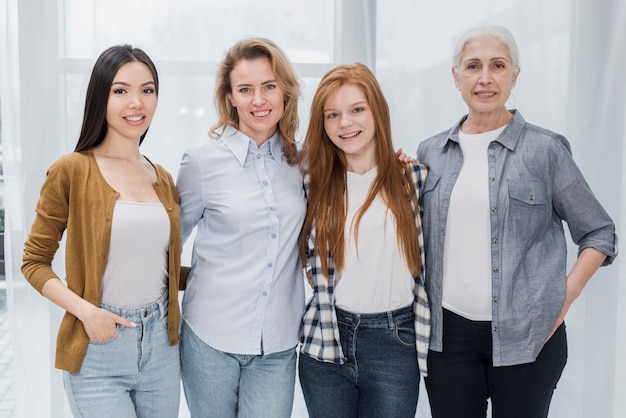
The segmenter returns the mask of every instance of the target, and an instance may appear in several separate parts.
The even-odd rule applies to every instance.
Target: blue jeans
[[[180,367],[178,346],[170,346],[167,328],[167,312],[168,300],[167,293],[158,301],[147,307],[135,309],[122,309],[104,305],[100,306],[137,324],[137,328],[128,328],[117,324],[117,334],[108,341],[90,341],[79,373],[64,372],[64,384],[70,407],[74,416],[87,418],[102,417],[130,418],[143,417],[173,418],[178,416],[180,397]]]
[[[231,354],[214,349],[202,341],[183,320],[181,331],[181,357],[183,385],[188,407],[192,418],[208,417],[229,418],[227,417],[290,418],[293,405],[295,382],[296,352],[295,347],[285,351],[271,354],[253,355]]]
[[[535,361],[531,363],[501,367],[492,367],[492,333],[490,321],[472,321],[445,309],[443,313],[443,352],[430,351],[428,359],[428,376],[425,381],[433,418],[485,418],[487,411],[487,401],[491,398],[492,408],[492,417],[497,418],[543,418],[547,417],[552,396],[567,361],[567,348],[565,324],[561,325],[550,339],[546,343]]]
[[[318,361],[301,353],[299,361],[299,377],[308,412],[311,418],[388,417],[400,418],[404,417],[411,418],[415,417],[419,391],[419,373],[415,343],[414,316],[412,306],[393,311],[373,314],[354,314],[337,308],[341,345],[346,361],[341,365]]]

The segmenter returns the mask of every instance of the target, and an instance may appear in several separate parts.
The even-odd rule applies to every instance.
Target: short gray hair
[[[508,48],[512,63],[513,71],[517,71],[519,67],[519,54],[517,44],[514,37],[508,29],[503,26],[495,25],[481,25],[470,29],[463,34],[458,41],[454,50],[453,57],[453,66],[455,74],[457,74],[465,45],[474,40],[487,37],[494,37],[504,44]]]

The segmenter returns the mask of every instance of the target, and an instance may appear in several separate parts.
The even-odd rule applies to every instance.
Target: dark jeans
[[[443,352],[429,351],[428,364],[428,376],[425,381],[433,418],[485,418],[487,409],[487,400],[491,398],[493,418],[534,418],[547,417],[550,402],[555,388],[567,361],[567,346],[565,324],[561,325],[543,348],[535,362],[513,366],[493,367],[491,321],[472,321],[444,309],[443,344]]]
[[[419,373],[415,343],[414,318],[412,306],[393,311],[373,314],[353,314],[337,308],[337,313],[341,343],[346,362],[342,365],[318,361],[304,354],[299,355],[299,378],[310,418],[322,417],[326,418],[373,417],[414,418],[416,411],[419,386]]]

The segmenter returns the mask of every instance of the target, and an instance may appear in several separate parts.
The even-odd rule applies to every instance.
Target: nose
[[[141,99],[138,94],[132,94],[130,97],[129,107],[135,109],[143,108],[142,107],[142,103]]]
[[[480,74],[479,81],[482,84],[486,84],[490,83],[491,79],[491,74],[489,68],[485,67],[486,68],[483,68]]]
[[[352,125],[353,121],[352,118],[349,113],[342,113],[341,117],[340,118],[340,126],[343,127],[347,127],[351,125]]]
[[[253,104],[257,106],[262,105],[264,102],[265,104],[265,98],[263,93],[260,89],[256,89],[258,90],[255,90],[253,98]]]

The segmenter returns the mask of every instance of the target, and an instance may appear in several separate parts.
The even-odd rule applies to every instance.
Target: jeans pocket
[[[396,323],[395,330],[395,337],[399,344],[406,347],[414,347],[416,343],[415,338],[415,332],[413,320],[397,324]]]
[[[89,344],[96,345],[105,345],[113,342],[118,339],[121,330],[120,327],[122,327],[118,324],[116,324],[116,331],[114,335],[110,338],[106,340],[91,340],[90,339]]]

